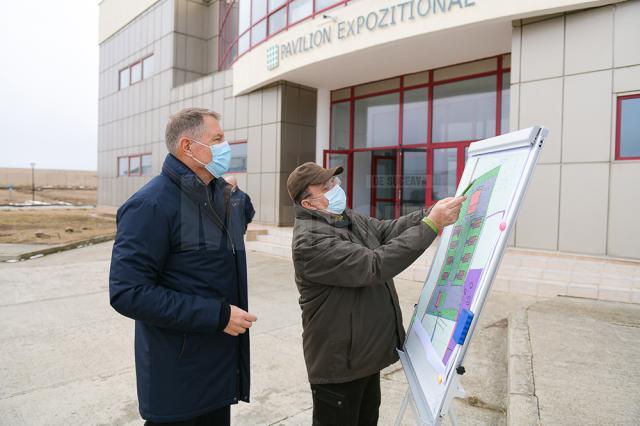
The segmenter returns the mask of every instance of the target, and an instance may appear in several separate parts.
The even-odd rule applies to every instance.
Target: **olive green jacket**
[[[426,212],[418,211],[395,220],[379,220],[347,210],[344,217],[315,212],[296,206],[292,246],[292,251],[296,282],[300,295],[299,302],[302,310],[303,348],[310,384],[343,383],[372,375],[398,360],[396,349],[402,345],[405,335],[397,293],[392,278],[412,264],[436,238],[436,232],[422,220]]]

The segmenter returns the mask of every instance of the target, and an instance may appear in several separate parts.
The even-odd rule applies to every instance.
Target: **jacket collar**
[[[170,179],[182,190],[188,194],[197,198],[206,200],[207,197],[206,186],[194,172],[173,155],[169,153],[166,157],[162,169],[162,174],[166,176]],[[214,178],[209,185],[214,192],[219,187],[223,187],[227,184],[221,179]]]
[[[328,224],[335,227],[341,228],[348,227],[351,221],[350,216],[351,212],[350,209],[346,209],[342,215],[335,215],[323,212],[310,210],[304,208],[296,204],[294,206],[295,218],[301,220],[317,220]]]

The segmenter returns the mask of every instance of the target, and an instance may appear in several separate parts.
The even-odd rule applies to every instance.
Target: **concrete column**
[[[330,105],[331,95],[329,90],[325,88],[317,88],[317,106],[316,113],[317,117],[316,124],[316,153],[315,160],[317,164],[322,165],[323,163],[323,151],[330,148]]]

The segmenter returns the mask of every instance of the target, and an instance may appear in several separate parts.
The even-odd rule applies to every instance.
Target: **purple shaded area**
[[[458,311],[458,318],[460,312],[464,309],[469,309],[473,301],[483,269],[469,269],[463,287],[464,288],[463,293]],[[456,344],[452,336],[451,336],[443,358],[443,362],[446,366],[449,359],[455,348]]]

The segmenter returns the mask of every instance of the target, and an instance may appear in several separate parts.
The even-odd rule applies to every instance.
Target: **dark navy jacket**
[[[245,224],[244,206],[240,203],[231,203],[225,195],[226,181],[216,178],[207,186],[179,160],[169,154],[165,160],[161,175],[154,178],[133,195],[117,212],[117,232],[112,255],[109,285],[111,305],[120,313],[135,320],[135,354],[139,411],[144,419],[160,422],[172,422],[186,420],[219,408],[242,401],[249,402],[249,332],[235,338],[221,331],[226,327],[225,305],[235,305],[248,311],[246,261],[243,239]]]

